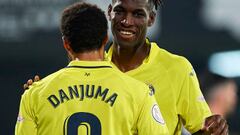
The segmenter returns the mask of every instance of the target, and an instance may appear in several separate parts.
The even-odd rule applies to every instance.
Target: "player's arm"
[[[28,95],[29,95],[28,91],[24,91],[26,92],[22,95],[22,98],[20,104],[19,112],[15,128],[15,135],[36,135],[37,133],[37,126],[34,120],[34,116],[33,112],[30,108],[30,100]]]
[[[192,135],[228,135],[228,125],[226,121],[222,116],[218,115],[213,115],[205,119],[205,121],[202,129]]]
[[[23,86],[24,91],[25,90],[29,88],[29,86],[30,86],[34,83],[32,82],[36,82],[40,80],[40,77],[37,75],[35,75],[34,79],[29,79]]]
[[[137,125],[138,135],[169,135],[169,133],[165,122],[162,116],[161,112],[154,96],[150,91],[149,93],[147,93],[145,98],[140,112],[140,116],[139,116]]]
[[[186,129],[190,131],[191,133],[206,134],[210,133],[220,135],[224,135],[228,132],[228,128],[226,120],[225,120],[221,117],[214,115],[211,116],[211,113],[209,108],[204,98],[200,89],[197,77],[190,63],[186,60],[185,63],[186,72],[183,80],[184,80],[181,86],[181,91],[179,97],[178,104],[178,108],[180,115],[184,121],[183,123]]]

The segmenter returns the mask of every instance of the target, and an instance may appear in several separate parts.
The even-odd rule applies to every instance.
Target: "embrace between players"
[[[21,100],[20,109],[15,131],[15,135],[24,135],[45,134],[49,135],[56,134],[74,135],[79,134],[102,135],[133,135],[137,134],[142,135],[180,135],[183,125],[191,134],[228,135],[228,126],[226,120],[219,115],[212,115],[206,102],[203,98],[198,82],[197,78],[191,65],[184,57],[173,54],[163,49],[159,48],[157,44],[149,41],[146,37],[147,29],[154,24],[156,14],[156,10],[161,4],[162,0],[112,0],[112,4],[108,6],[108,18],[111,23],[111,30],[113,34],[113,42],[105,54],[104,49],[108,40],[107,29],[107,20],[103,11],[96,6],[86,3],[76,3],[64,9],[61,20],[61,32],[63,36],[63,44],[71,61],[68,66],[40,80],[37,75],[34,80],[29,80],[24,86],[25,91]]]

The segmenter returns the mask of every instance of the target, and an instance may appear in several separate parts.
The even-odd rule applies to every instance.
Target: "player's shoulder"
[[[60,74],[61,76],[61,74],[63,70],[61,70],[63,69],[59,70],[45,77],[38,81],[33,83],[29,88],[30,89],[25,90],[24,95],[33,96],[31,97],[39,96],[39,94],[43,93],[46,89],[47,91],[48,85],[53,83],[55,79],[54,78],[58,77]]]
[[[167,51],[167,50],[160,47],[155,43],[151,43],[153,48],[154,50],[155,48],[155,52],[157,52],[155,57],[156,59],[156,63],[157,61],[162,64],[168,69],[172,69],[172,68],[180,70],[187,70],[192,68],[191,64],[188,60],[188,59],[183,56],[175,54],[171,52]]]
[[[147,84],[143,83],[143,82],[136,79],[126,74],[125,74],[117,69],[113,69],[116,78],[118,78],[119,82],[118,84],[120,84],[126,88],[125,90],[128,90],[128,92],[132,92],[135,95],[143,95],[147,93],[148,91],[149,93],[149,88]],[[136,90],[141,91],[143,92],[140,92],[136,93]]]
[[[148,86],[146,84],[136,79],[135,79],[132,77],[124,73],[117,69],[113,68],[113,70],[117,78],[118,76],[119,80],[120,78],[122,82],[123,83],[130,87],[140,87],[145,86],[143,87]]]

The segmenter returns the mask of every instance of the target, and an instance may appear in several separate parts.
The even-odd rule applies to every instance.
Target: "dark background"
[[[25,0],[22,2],[11,0],[8,1],[0,0],[0,69],[1,99],[0,103],[1,109],[0,121],[1,121],[0,135],[9,135],[14,134],[14,129],[18,111],[20,99],[23,92],[22,86],[27,80],[37,74],[43,77],[65,66],[69,63],[62,45],[61,35],[58,29],[58,18],[54,20],[54,16],[60,16],[61,10],[67,5],[75,1],[73,0],[69,1],[59,0],[60,1],[52,0],[35,1]],[[165,0],[164,5],[160,11],[161,17],[161,24],[154,24],[161,26],[158,33],[153,34],[150,39],[157,42],[161,47],[166,49],[171,52],[185,56],[192,64],[197,72],[198,74],[206,68],[208,59],[210,55],[216,52],[240,49],[240,43],[235,39],[225,30],[209,30],[203,24],[199,15],[202,4],[202,0],[187,0],[183,1],[177,0]],[[236,111],[229,120],[230,130],[240,135],[239,124],[240,126],[240,108],[238,107]],[[23,23],[14,27],[8,27],[11,25],[11,16],[15,18],[15,23]],[[52,14],[52,16],[35,16],[36,12],[42,13]],[[25,21],[20,19],[25,17]],[[235,78],[238,82],[239,82],[239,78]],[[5,20],[10,20],[9,23]]]

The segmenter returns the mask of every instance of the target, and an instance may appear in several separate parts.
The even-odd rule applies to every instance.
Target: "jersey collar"
[[[143,60],[143,64],[147,63],[154,59],[155,56],[157,52],[156,50],[159,50],[156,48],[158,48],[157,44],[154,42],[150,42],[148,38],[146,38],[146,44],[150,46],[151,46],[150,49],[149,55]],[[111,44],[109,48],[105,53],[105,56],[108,61],[111,61],[112,59],[113,48],[113,44]]]
[[[84,61],[74,60],[70,62],[66,68],[112,68],[112,66],[109,61]]]

